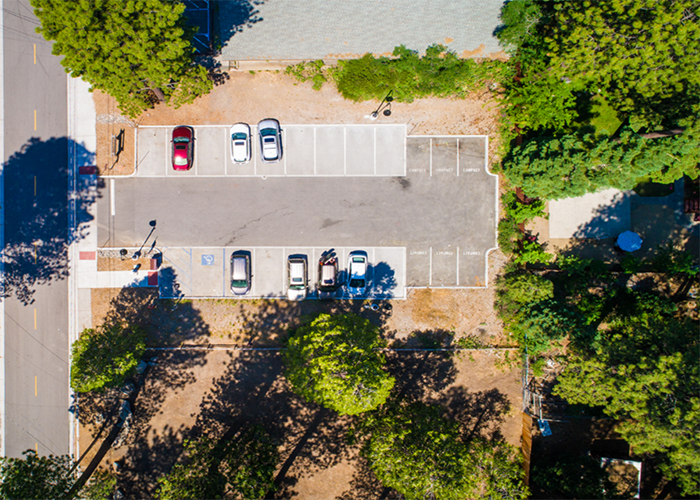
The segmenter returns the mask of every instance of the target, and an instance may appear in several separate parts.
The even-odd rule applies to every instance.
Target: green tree
[[[700,87],[700,73],[696,70],[700,63],[700,7],[695,0],[625,0],[605,1],[592,0],[581,2],[554,2],[552,17],[546,37],[550,57],[549,66],[555,76],[570,79],[574,85],[597,90],[618,103],[619,108],[629,110],[637,109],[643,100],[657,101],[679,95],[697,94]]]
[[[362,424],[361,431],[365,438],[361,453],[368,461],[371,468],[383,485],[393,488],[408,499],[434,498],[440,500],[487,497],[496,498],[527,498],[528,491],[521,481],[522,471],[515,450],[504,443],[476,438],[465,442],[458,423],[443,417],[440,408],[420,403],[397,405],[369,416],[367,421]]]
[[[56,499],[64,499],[68,498],[67,494],[76,479],[76,474],[72,472],[73,462],[69,455],[53,456],[39,456],[32,450],[23,451],[24,458],[14,458],[0,457],[0,498],[7,499],[24,499],[33,498]]]
[[[158,100],[161,93],[166,102],[177,107],[211,91],[212,83],[205,68],[193,62],[194,50],[191,44],[192,30],[187,27],[183,13],[186,5],[179,1],[153,0],[84,0],[67,2],[63,0],[30,0],[41,23],[37,31],[50,41],[54,41],[53,54],[63,56],[60,63],[75,77],[81,77],[95,88],[105,91],[117,99],[123,112],[134,118]]]
[[[608,475],[597,461],[589,456],[568,456],[564,455],[534,464],[531,477],[533,482],[548,494],[555,498],[594,498],[598,499],[611,498],[606,492],[614,491],[614,487],[608,479]]]
[[[137,366],[146,349],[146,332],[138,326],[124,327],[119,324],[103,325],[96,329],[85,329],[72,346],[71,386],[75,392],[101,391],[122,385],[126,379],[134,374]]]
[[[116,476],[108,470],[104,469],[98,469],[93,473],[85,486],[80,489],[78,496],[79,500],[112,500],[117,486]]]
[[[537,39],[538,25],[543,21],[543,12],[541,7],[536,0],[511,0],[504,3],[500,16],[502,24],[499,28],[496,34],[499,41],[503,47],[511,56],[515,56],[520,48],[527,44],[532,42]]]
[[[333,315],[322,314],[307,325],[300,327],[289,340],[285,358],[286,369],[285,374],[295,392],[310,401],[316,402],[341,414],[353,415],[375,409],[386,401],[396,380],[384,371],[385,358],[380,349],[386,346],[386,342],[380,337],[380,330],[368,321],[354,314]]]
[[[530,141],[513,149],[503,163],[503,172],[511,183],[521,187],[527,196],[548,199],[557,199],[577,196],[607,188],[630,189],[635,186],[639,178],[650,174],[656,182],[671,182],[685,174],[695,178],[700,172],[698,165],[700,161],[700,120],[696,120],[682,135],[658,139],[647,139],[629,131],[623,132],[621,139],[588,135],[543,136]]]
[[[265,493],[274,487],[274,473],[278,459],[277,446],[261,426],[253,425],[230,440],[216,443],[207,437],[185,442],[185,460],[175,464],[168,474],[159,478],[156,498],[163,500],[209,499],[224,498],[227,493],[234,493],[241,498],[254,500],[264,497]]]
[[[668,299],[653,294],[624,291],[615,296],[615,310],[605,318],[605,328],[599,329],[595,340],[588,349],[579,348],[559,379],[554,392],[572,403],[602,407],[605,413],[620,420],[618,431],[637,454],[659,454],[664,461],[661,467],[666,477],[677,479],[687,495],[700,495],[700,458],[696,452],[700,447],[700,398],[697,391],[700,386],[700,366],[697,333],[700,327],[698,321],[679,315],[678,308]]]

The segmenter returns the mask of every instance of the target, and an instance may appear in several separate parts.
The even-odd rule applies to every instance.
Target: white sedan
[[[282,156],[282,150],[281,129],[278,120],[274,119],[266,119],[258,122],[258,132],[260,144],[262,161],[267,162],[277,162],[281,160]]]
[[[244,123],[237,123],[231,127],[229,133],[231,141],[231,158],[234,163],[245,163],[249,161],[251,157],[251,134],[249,125]]]

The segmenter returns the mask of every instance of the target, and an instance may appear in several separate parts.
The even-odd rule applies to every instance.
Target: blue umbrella
[[[617,240],[617,244],[619,248],[623,250],[628,252],[632,252],[640,249],[642,245],[643,240],[637,233],[630,231],[625,231],[618,236]]]

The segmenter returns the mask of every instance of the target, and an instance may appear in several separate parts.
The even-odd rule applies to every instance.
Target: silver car
[[[247,163],[251,158],[251,134],[249,125],[244,123],[237,123],[231,127],[229,132],[231,148],[231,158],[234,163]]]
[[[278,120],[274,119],[264,119],[258,123],[258,132],[261,151],[261,157],[263,162],[277,162],[281,160],[282,156],[282,146],[281,129]]]
[[[252,276],[251,271],[251,258],[249,252],[237,251],[232,254],[231,259],[231,291],[236,295],[244,295],[248,293],[250,289]]]

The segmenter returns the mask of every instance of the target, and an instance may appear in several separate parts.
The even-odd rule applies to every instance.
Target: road
[[[4,413],[4,454],[9,457],[20,456],[23,450],[34,449],[41,455],[69,453],[69,370],[67,256],[68,233],[67,194],[68,143],[67,134],[67,77],[57,57],[51,55],[51,45],[34,31],[38,24],[28,0],[3,0],[4,104],[4,134],[5,254],[9,262],[5,267],[6,291],[12,295],[4,301],[5,402]]]

